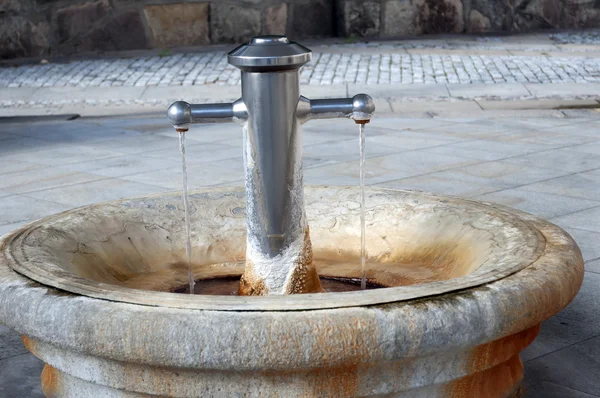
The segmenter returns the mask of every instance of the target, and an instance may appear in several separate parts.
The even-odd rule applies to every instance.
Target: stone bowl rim
[[[368,187],[372,191],[378,191],[429,197],[441,201],[455,201],[494,212],[495,216],[516,227],[525,234],[537,239],[537,247],[531,258],[506,268],[485,273],[475,278],[462,277],[417,285],[386,288],[383,295],[380,289],[354,292],[284,296],[263,296],[259,297],[186,295],[164,292],[141,290],[103,283],[78,277],[66,271],[59,271],[38,267],[28,267],[28,263],[21,258],[19,253],[11,250],[28,231],[43,223],[90,206],[100,206],[119,203],[130,200],[179,195],[177,192],[166,192],[113,201],[109,201],[69,210],[37,220],[3,237],[0,241],[0,250],[9,267],[21,274],[39,283],[64,291],[88,297],[112,301],[149,306],[186,309],[230,311],[290,311],[328,309],[369,306],[420,299],[465,290],[497,281],[520,271],[544,255],[546,241],[539,232],[522,220],[528,219],[545,222],[533,216],[505,207],[451,196],[434,194],[424,192]],[[194,193],[199,192],[217,191],[235,192],[241,188],[219,187],[195,190]],[[317,186],[310,186],[306,189],[325,189],[329,187]]]
[[[401,360],[457,350],[466,350],[533,327],[565,308],[576,295],[583,281],[584,269],[581,252],[571,237],[559,227],[523,213],[524,218],[540,231],[548,242],[544,255],[522,270],[492,283],[456,292],[415,300],[370,306],[302,311],[215,311],[154,307],[92,298],[66,292],[37,283],[11,270],[4,258],[0,256],[0,320],[26,337],[27,348],[47,359],[56,358],[57,352],[69,351],[81,358],[99,357],[134,364],[192,369],[239,370],[283,370],[343,366],[350,364]],[[352,342],[368,341],[368,344],[338,344],[348,339],[348,332],[353,336]],[[305,347],[312,347],[316,355],[306,356]],[[204,355],[205,347],[211,347],[211,356]],[[40,353],[46,350],[52,354],[51,358]]]

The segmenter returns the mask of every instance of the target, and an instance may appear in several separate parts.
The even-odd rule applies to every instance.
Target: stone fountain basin
[[[388,288],[355,292],[256,297],[186,295],[169,292],[187,281],[181,193],[170,193],[104,203],[71,210],[34,222],[2,238],[0,261],[0,321],[21,333],[28,349],[47,364],[41,377],[46,397],[107,397],[288,396],[505,397],[515,392],[524,374],[518,354],[536,338],[541,323],[564,308],[576,295],[583,279],[583,260],[576,244],[564,230],[533,216],[496,205],[417,192],[367,188],[367,246],[369,254],[368,280]],[[191,193],[193,262],[196,279],[241,276],[245,254],[245,209],[243,188],[218,188]],[[321,277],[360,278],[359,189],[332,186],[306,188],[306,207],[317,268]]]

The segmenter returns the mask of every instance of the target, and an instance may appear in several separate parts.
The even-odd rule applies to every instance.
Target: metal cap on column
[[[249,43],[242,45],[231,51],[228,55],[228,62],[232,65],[237,67],[243,71],[252,72],[265,72],[298,69],[312,59],[312,52],[307,48],[299,44],[289,40],[284,36],[269,35],[265,36],[254,37]]]

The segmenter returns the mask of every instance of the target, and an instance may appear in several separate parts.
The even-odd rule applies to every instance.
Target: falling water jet
[[[185,220],[186,242],[185,251],[186,249],[186,257],[188,265],[188,272],[189,294],[194,294],[194,287],[195,283],[192,265],[191,229],[190,216],[189,199],[187,177],[186,151],[185,148],[185,134],[188,129],[176,129],[179,134],[179,139],[182,164],[182,175],[183,197]]]
[[[359,128],[360,158],[360,196],[361,206],[360,208],[361,216],[360,220],[361,226],[361,289],[366,290],[366,231],[365,208],[365,182],[364,184],[365,176],[365,124],[368,122],[361,122],[357,121]]]

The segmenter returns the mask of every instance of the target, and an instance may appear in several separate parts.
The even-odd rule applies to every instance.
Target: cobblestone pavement
[[[572,82],[600,82],[600,58],[572,57],[468,55],[411,54],[386,53],[380,54],[349,53],[314,53],[312,62],[301,70],[301,84],[322,85],[353,83],[380,84],[411,84],[416,83],[435,84],[458,83],[462,84],[481,83],[549,83]],[[31,65],[0,69],[0,87],[84,87],[202,85],[235,85],[240,83],[240,74],[237,69],[227,64],[227,59],[223,52],[178,54],[164,57],[155,56],[126,59],[97,59],[58,64]]]
[[[384,42],[324,45],[317,46],[312,62],[301,70],[301,84],[323,85],[357,83],[374,84],[423,84],[523,83],[600,82],[600,57],[573,55],[569,46],[560,46],[555,43],[585,44],[583,51],[600,51],[600,32],[568,32],[541,36],[489,37],[459,39],[426,39],[403,42]],[[129,87],[193,85],[236,85],[240,83],[240,72],[228,64],[223,49],[217,51],[182,53],[164,56],[157,55],[128,58],[87,59],[64,63],[35,64],[0,68],[0,87],[102,87],[125,86]],[[536,55],[525,55],[536,50]],[[581,44],[575,49],[583,50]]]

